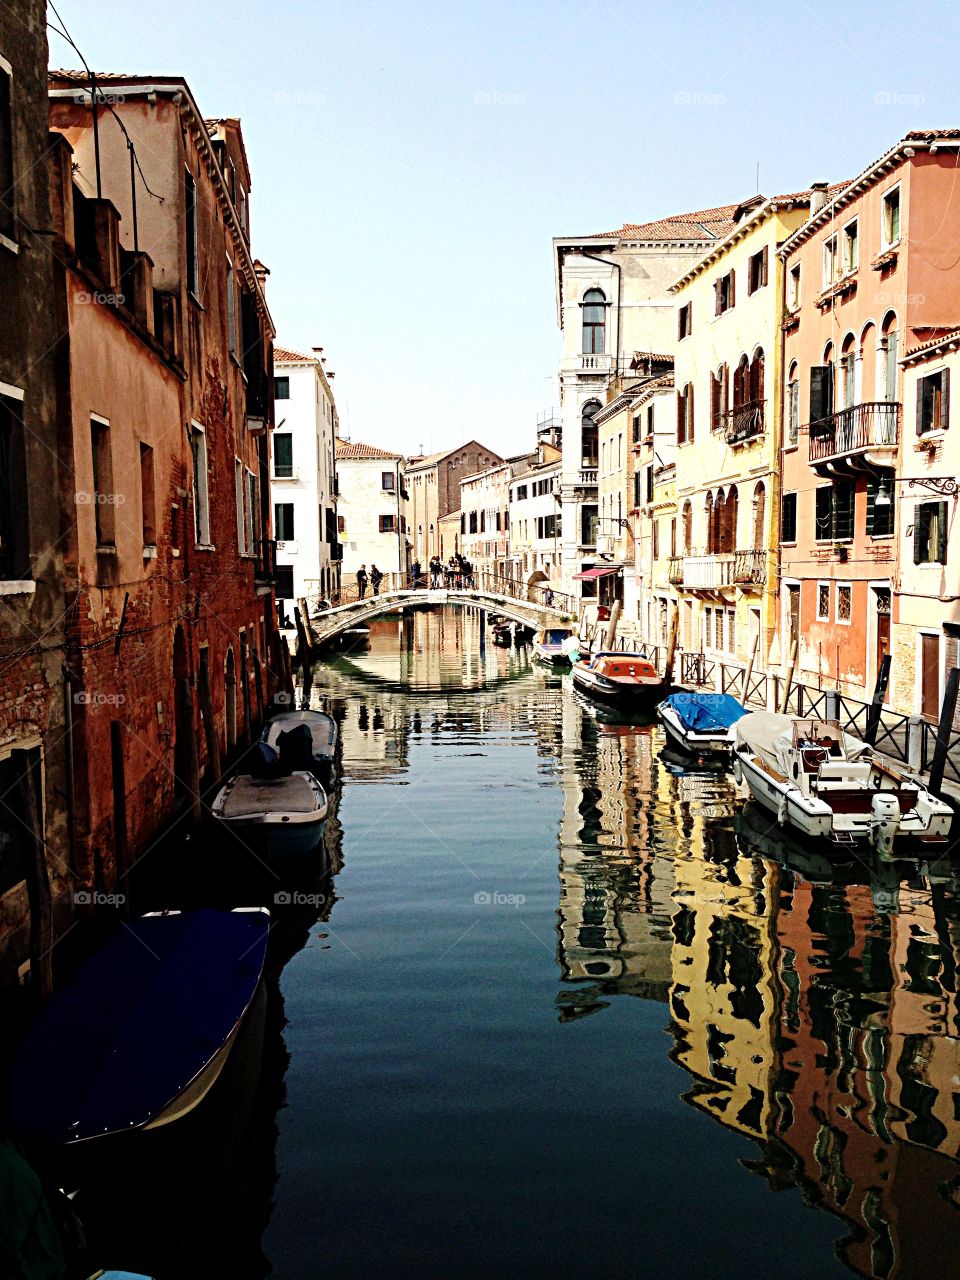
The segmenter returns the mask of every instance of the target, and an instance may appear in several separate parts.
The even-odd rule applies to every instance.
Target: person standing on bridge
[[[434,554],[430,562],[431,587],[437,589],[442,586],[443,570],[443,563],[439,555]]]
[[[414,590],[419,589],[421,576],[421,565],[419,560],[414,560],[411,569],[412,587]]]
[[[383,579],[383,573],[379,570],[375,564],[371,564],[370,581],[373,596],[378,596],[381,583]]]
[[[362,564],[357,572],[356,577],[358,592],[358,598],[363,599],[366,592],[368,577],[365,566]]]

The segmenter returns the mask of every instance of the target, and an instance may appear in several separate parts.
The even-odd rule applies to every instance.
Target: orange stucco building
[[[836,191],[822,187],[809,219],[780,247],[784,285],[782,386],[783,408],[780,602],[780,660],[785,667],[797,645],[796,680],[862,698],[872,695],[882,655],[893,651],[893,637],[907,602],[901,592],[901,561],[946,564],[945,530],[954,515],[955,498],[944,504],[935,475],[933,487],[908,483],[918,475],[916,452],[925,435],[945,428],[949,389],[905,406],[903,360],[906,353],[955,326],[960,315],[956,269],[960,256],[960,224],[952,214],[960,131],[911,132],[851,183]],[[899,655],[885,701],[902,712],[934,718],[939,711],[945,645],[940,641]],[[932,593],[942,592],[939,575],[929,576]]]

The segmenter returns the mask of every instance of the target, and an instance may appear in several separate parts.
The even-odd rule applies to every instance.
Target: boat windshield
[[[841,759],[845,758],[844,737],[839,722],[815,719],[797,719],[793,726],[793,746],[800,750],[814,748],[828,753],[829,757]]]

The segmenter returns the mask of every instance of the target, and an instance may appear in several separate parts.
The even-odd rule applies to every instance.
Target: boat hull
[[[621,706],[633,710],[653,710],[656,704],[669,691],[669,687],[660,682],[645,684],[611,680],[591,671],[586,671],[573,667],[573,680],[576,687],[587,696],[597,699],[609,705]]]
[[[686,728],[670,708],[661,706],[657,710],[657,715],[670,741],[682,751],[695,756],[708,756],[721,762],[729,759],[733,740],[731,732],[700,733]]]

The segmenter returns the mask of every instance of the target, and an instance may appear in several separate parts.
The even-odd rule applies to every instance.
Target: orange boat
[[[573,665],[573,682],[586,694],[609,703],[628,705],[633,708],[649,703],[651,707],[670,692],[670,686],[662,680],[652,662],[641,654],[625,652],[601,652]]]

